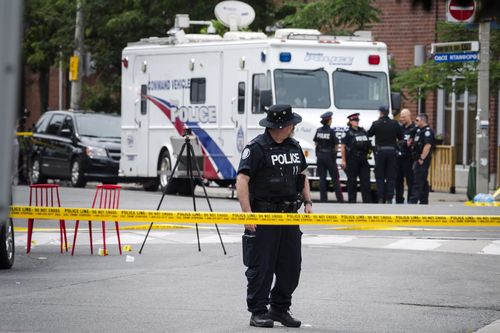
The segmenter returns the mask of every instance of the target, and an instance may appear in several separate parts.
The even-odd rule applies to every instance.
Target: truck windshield
[[[101,114],[94,114],[91,113],[87,114],[81,114],[77,115],[77,123],[78,131],[79,135],[83,136],[96,137],[119,138],[121,137],[120,129],[121,125],[120,117],[111,115]]]
[[[386,74],[382,72],[352,71],[346,70],[339,68],[333,74],[333,81],[334,103],[338,109],[370,109],[377,110],[381,105],[389,106],[388,95],[388,87]]]
[[[289,104],[293,107],[298,108],[315,108],[326,109],[330,107],[331,103],[330,99],[328,74],[322,67],[314,70],[280,69],[275,69],[274,74],[276,101],[277,104]]]

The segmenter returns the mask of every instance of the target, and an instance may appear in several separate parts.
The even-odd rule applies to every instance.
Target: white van
[[[231,31],[221,37],[217,35],[188,35],[178,30],[174,35],[163,38],[147,38],[128,45],[122,53],[122,153],[120,164],[121,176],[140,178],[146,190],[155,190],[160,184],[163,189],[167,184],[167,177],[178,157],[185,128],[190,128],[195,138],[194,144],[203,178],[223,185],[234,184],[241,152],[245,144],[264,130],[257,124],[265,115],[265,107],[273,103],[290,104],[304,119],[296,128],[295,137],[301,144],[310,167],[311,179],[316,178],[315,165],[316,161],[313,138],[316,128],[320,127],[320,114],[333,110],[333,126],[340,131],[346,128],[347,116],[355,112],[361,113],[361,125],[367,129],[378,116],[378,108],[383,105],[391,107],[387,51],[385,43],[372,41],[369,31],[346,37],[323,35],[318,30],[300,29],[276,30],[274,37],[267,37],[264,33]],[[183,173],[176,171],[172,192],[189,190],[189,180],[182,179]],[[394,108],[399,108],[399,98],[395,98]]]

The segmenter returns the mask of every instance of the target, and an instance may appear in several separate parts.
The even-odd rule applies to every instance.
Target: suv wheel
[[[14,230],[13,226],[12,219],[9,219],[0,225],[0,269],[9,269],[13,265],[14,259],[15,250],[14,241]]]
[[[39,184],[44,183],[46,182],[46,178],[43,174],[42,175],[40,158],[38,156],[34,156],[32,162],[29,176],[31,184]]]
[[[71,186],[74,187],[83,187],[86,185],[86,181],[83,175],[83,173],[81,167],[81,161],[79,158],[75,158],[77,159],[74,159],[71,165]]]

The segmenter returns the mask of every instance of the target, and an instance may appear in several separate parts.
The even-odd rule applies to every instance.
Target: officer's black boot
[[[250,322],[250,326],[259,327],[263,327],[272,328],[274,325],[274,321],[270,318],[268,313],[266,312],[262,312],[264,313],[254,313],[251,315]]]
[[[300,327],[301,325],[301,321],[294,318],[291,315],[288,311],[281,311],[271,307],[269,311],[269,316],[272,320],[277,321],[284,325],[284,326],[291,327]]]

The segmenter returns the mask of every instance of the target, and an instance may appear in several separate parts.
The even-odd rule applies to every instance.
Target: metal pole
[[[478,69],[478,97],[476,123],[476,193],[488,193],[489,185],[489,158],[488,135],[489,125],[488,121],[489,113],[489,81],[490,37],[490,21],[479,23],[480,59]]]
[[[469,128],[468,119],[469,93],[468,89],[466,89],[463,95],[463,135],[462,164],[463,166],[467,165],[468,141],[468,126]]]
[[[19,86],[18,81],[21,73],[20,62],[21,21],[22,15],[23,1],[0,0],[0,42],[0,84],[0,101],[2,101],[1,111],[2,119],[0,123],[0,154],[2,157],[0,163],[0,223],[8,218],[11,195],[11,172],[13,164],[12,157],[15,117],[17,106],[18,96],[17,92]]]
[[[62,52],[60,52],[59,69],[59,75],[58,94],[58,109],[61,110],[64,108],[62,107],[63,101],[63,73]]]
[[[451,106],[451,119],[450,128],[451,132],[450,143],[452,147],[455,147],[455,143],[456,125],[456,95],[455,88],[456,78],[455,75],[452,79],[452,90],[451,97],[452,101]]]
[[[445,94],[444,89],[438,89],[437,98],[437,133],[443,134],[444,133],[445,125],[445,120],[444,122],[445,114],[444,106],[445,102]]]
[[[75,45],[74,56],[77,56],[79,58],[78,65],[78,75],[77,80],[71,82],[71,102],[70,104],[72,109],[77,110],[80,108],[80,104],[82,89],[83,60],[84,45],[83,41],[84,33],[84,24],[83,19],[82,4],[84,0],[77,0],[76,18],[75,35]]]

